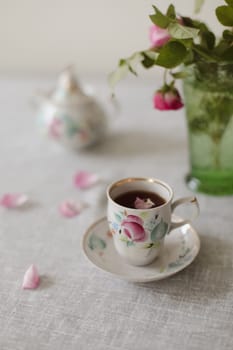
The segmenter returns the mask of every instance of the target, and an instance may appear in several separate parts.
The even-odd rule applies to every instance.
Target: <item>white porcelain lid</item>
[[[59,76],[57,85],[50,95],[49,98],[52,103],[55,103],[61,105],[71,105],[75,104],[76,105],[86,103],[92,101],[92,98],[86,95],[83,91],[76,77],[72,68],[68,67]]]

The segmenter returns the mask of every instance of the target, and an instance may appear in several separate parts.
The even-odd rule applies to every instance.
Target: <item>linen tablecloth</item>
[[[163,281],[140,284],[126,282],[95,268],[83,255],[80,244],[85,230],[96,220],[105,215],[106,203],[104,190],[109,182],[128,176],[153,176],[164,180],[174,188],[175,198],[190,194],[183,180],[188,168],[187,139],[185,126],[184,111],[161,113],[152,109],[151,96],[156,87],[155,81],[139,79],[124,81],[116,91],[120,106],[119,114],[109,117],[110,126],[107,139],[93,149],[75,153],[68,151],[46,140],[37,132],[34,112],[28,101],[37,87],[45,89],[52,86],[53,79],[1,77],[0,85],[0,194],[8,192],[24,192],[30,196],[31,204],[28,208],[8,211],[0,207],[0,350],[7,350],[106,350],[157,350],[209,350],[233,350],[233,264],[232,197],[217,198],[198,194],[201,213],[193,225],[200,235],[201,249],[195,261],[183,271]],[[58,211],[59,204],[66,198],[86,200],[90,205],[79,217],[68,219],[61,217]],[[91,189],[81,192],[73,186],[73,174],[79,170],[86,170],[99,174],[103,181]],[[37,290],[21,290],[22,279],[25,271],[33,262],[38,268],[43,281]],[[95,87],[99,97],[103,102],[109,94],[104,78],[84,77],[84,82]]]

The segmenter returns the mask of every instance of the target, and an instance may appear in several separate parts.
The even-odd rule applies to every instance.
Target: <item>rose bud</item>
[[[156,92],[153,98],[153,100],[154,108],[162,111],[167,110],[177,110],[183,107],[183,103],[180,95],[177,89],[176,88],[167,86],[167,87],[157,91]]]
[[[168,31],[169,30],[165,29],[159,27],[155,25],[152,25],[150,28],[149,33],[149,37],[153,48],[159,48],[163,46],[170,40],[171,36]]]

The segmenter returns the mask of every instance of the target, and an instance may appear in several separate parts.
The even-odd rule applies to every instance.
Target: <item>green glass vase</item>
[[[186,115],[189,144],[190,171],[186,178],[187,185],[194,191],[216,195],[222,195],[233,194],[233,65],[227,65],[200,63],[199,64],[188,68],[187,73],[188,74],[184,81],[184,94],[186,109]]]

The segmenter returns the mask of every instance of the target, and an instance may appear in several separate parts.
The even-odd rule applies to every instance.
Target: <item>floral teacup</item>
[[[171,217],[172,213],[177,206],[181,204],[191,204],[195,209],[195,217],[199,212],[198,200],[194,197],[182,198],[172,202],[173,196],[173,191],[169,185],[159,180],[152,178],[127,178],[118,181],[110,185],[107,190],[108,204],[108,213],[107,213],[110,229],[113,235],[114,244],[117,252],[130,264],[140,266],[150,264],[161,252],[164,242],[165,236],[172,230],[189,223],[189,219],[182,220],[177,222],[173,222]],[[141,191],[158,194],[164,200],[163,204],[154,207],[143,209],[130,208],[124,205],[119,204],[115,201],[123,193]]]

